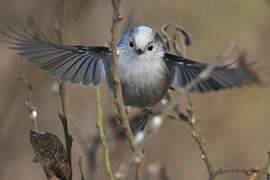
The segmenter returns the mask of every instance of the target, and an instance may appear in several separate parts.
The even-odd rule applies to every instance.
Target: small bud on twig
[[[123,14],[118,14],[118,18],[117,16],[118,21],[120,21],[124,19],[124,18]]]
[[[30,111],[30,118],[31,120],[35,120],[37,117],[37,112],[35,108],[32,108]]]
[[[59,117],[61,120],[66,119],[65,113],[61,110],[59,112]]]

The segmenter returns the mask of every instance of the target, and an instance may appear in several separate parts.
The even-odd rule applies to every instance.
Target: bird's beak
[[[144,52],[140,49],[136,49],[136,53],[139,55],[143,53]]]

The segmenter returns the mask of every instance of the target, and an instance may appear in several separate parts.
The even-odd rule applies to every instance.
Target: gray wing
[[[255,73],[250,69],[250,65],[243,65],[239,67],[221,66],[215,67],[211,72],[208,78],[196,84],[190,91],[191,92],[204,93],[212,91],[216,91],[226,89],[230,89],[236,87],[241,87],[244,85],[249,85],[253,83],[259,82],[259,80]],[[185,87],[189,83],[199,75],[207,66],[207,64],[205,64],[186,59],[180,56],[176,56],[168,53],[166,53],[164,57],[165,62],[173,66],[175,73],[175,77],[174,82],[181,88]]]
[[[25,56],[30,62],[38,65],[42,69],[46,70],[52,75],[57,77],[64,81],[67,81],[73,83],[80,83],[84,85],[98,86],[101,82],[104,75],[104,61],[109,58],[111,53],[109,48],[105,47],[95,47],[79,46],[61,45],[57,45],[52,43],[47,40],[42,40],[31,35],[32,34],[26,33],[20,34],[10,29],[9,32],[1,32],[10,39],[8,41],[11,46],[9,48],[17,50],[19,55]]]

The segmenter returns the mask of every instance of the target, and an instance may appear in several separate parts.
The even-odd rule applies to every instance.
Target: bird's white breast
[[[131,56],[120,55],[119,58],[119,74],[121,81],[127,82],[130,83],[136,83],[136,86],[141,86],[139,87],[148,86],[152,84],[153,83],[157,83],[155,82],[162,78],[164,67],[165,65],[162,59],[159,60],[155,59],[148,59],[143,55],[139,56],[135,55],[134,56],[130,55]]]

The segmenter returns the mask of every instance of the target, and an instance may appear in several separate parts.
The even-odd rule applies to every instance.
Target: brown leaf
[[[32,130],[30,132],[30,141],[37,158],[42,165],[42,166],[46,168],[51,175],[55,175],[57,177],[62,180],[68,180],[70,179],[72,170],[71,169],[67,159],[67,154],[65,149],[63,145],[57,136],[53,134],[49,133],[38,133]]]

